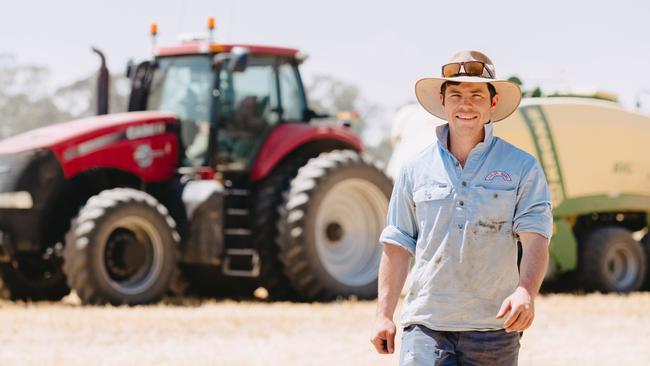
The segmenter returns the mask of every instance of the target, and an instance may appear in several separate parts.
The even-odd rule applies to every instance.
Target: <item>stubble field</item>
[[[59,303],[40,303],[0,302],[0,365],[233,365],[397,365],[401,332],[399,332],[396,353],[392,355],[377,355],[369,341],[372,330],[376,301],[345,301],[323,304],[285,303],[185,300],[164,302],[157,305],[133,307],[82,307],[72,295]],[[608,365],[621,364],[650,365],[650,293],[636,293],[628,296],[593,294],[584,295],[562,294],[541,295],[536,302],[537,316],[532,328],[524,334],[520,356],[520,365]]]

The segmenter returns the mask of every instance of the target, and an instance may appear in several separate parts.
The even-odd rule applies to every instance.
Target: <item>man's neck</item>
[[[450,125],[449,134],[449,140],[448,142],[449,150],[454,157],[458,160],[463,168],[470,153],[475,146],[484,141],[485,135],[485,129],[481,128],[477,133],[472,135],[460,134],[453,130]]]

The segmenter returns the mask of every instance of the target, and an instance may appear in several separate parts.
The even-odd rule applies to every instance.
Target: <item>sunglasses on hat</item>
[[[490,69],[486,65],[486,64],[480,61],[467,61],[465,62],[459,62],[449,63],[442,66],[442,76],[448,78],[448,77],[467,76],[472,76],[490,78],[495,78]],[[463,72],[460,72],[462,68]]]

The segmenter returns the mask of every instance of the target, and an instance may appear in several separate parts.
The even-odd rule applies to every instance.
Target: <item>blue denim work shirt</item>
[[[414,256],[411,287],[403,305],[401,325],[421,324],[431,329],[445,331],[502,330],[505,319],[495,319],[502,303],[518,286],[517,248],[518,232],[536,232],[550,239],[553,228],[550,193],[544,174],[536,158],[493,135],[493,122],[485,123],[485,137],[470,153],[463,168],[448,149],[449,124],[438,126],[436,130],[438,140],[403,165],[395,182],[390,202],[386,228],[381,232],[380,242],[405,248]]]

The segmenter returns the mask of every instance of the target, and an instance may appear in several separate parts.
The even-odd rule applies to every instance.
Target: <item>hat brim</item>
[[[491,115],[491,121],[496,122],[504,119],[513,113],[517,108],[521,100],[521,91],[518,85],[512,82],[505,80],[485,79],[487,78],[462,76],[463,77],[443,78],[424,78],[417,81],[415,85],[416,98],[423,108],[433,115],[447,121],[447,117],[443,110],[439,95],[441,87],[444,82],[449,81],[464,83],[489,83],[493,85],[499,97],[499,101],[494,112]]]

